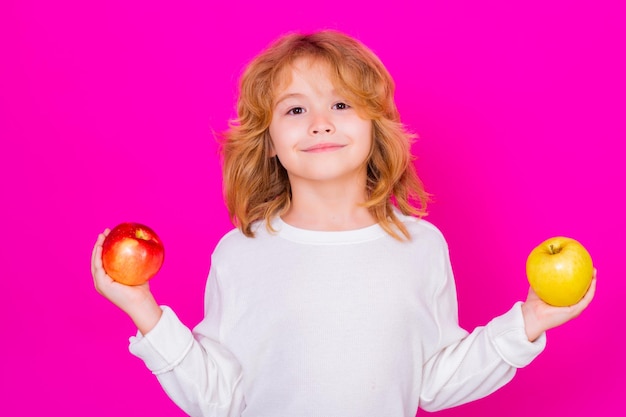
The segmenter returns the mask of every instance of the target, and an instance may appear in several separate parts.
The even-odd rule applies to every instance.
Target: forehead
[[[305,57],[296,59],[279,70],[274,85],[274,98],[275,98],[293,85],[303,82],[309,83],[315,85],[325,86],[329,85],[334,87],[338,87],[335,77],[333,77],[333,72],[330,64],[320,59]]]

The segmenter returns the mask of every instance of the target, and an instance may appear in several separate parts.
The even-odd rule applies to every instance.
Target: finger
[[[94,266],[98,269],[102,269],[103,265],[102,254],[103,249],[101,245],[95,248]]]
[[[101,268],[101,246],[96,246],[94,249],[94,254],[92,262],[92,275],[94,282],[97,286],[98,281],[100,280]]]
[[[94,282],[97,288],[101,284],[108,283],[112,281],[104,269],[102,256],[103,248],[102,244],[97,243],[94,248],[93,252],[92,263],[92,274]],[[104,240],[104,236],[101,234],[98,239],[98,242]]]
[[[92,259],[95,255],[95,251],[98,246],[102,246],[106,238],[110,232],[110,229],[106,228],[103,232],[99,234],[93,248],[92,253]]]
[[[110,231],[108,228],[98,235],[97,244],[101,245],[105,242],[104,241],[110,232]]]
[[[99,259],[101,263],[101,254],[99,255],[97,254],[98,248],[102,248],[102,245],[104,241],[105,237],[103,234],[99,234],[95,244],[92,250],[91,263],[91,272],[93,276],[95,273],[95,268]]]
[[[595,277],[595,273],[589,288],[583,299],[586,303],[587,304],[589,304],[593,298],[594,298],[597,284],[597,280]]]
[[[91,260],[90,264],[92,277],[94,273],[95,272],[94,267],[95,258],[96,254],[95,255],[96,250],[96,246],[95,244],[92,250]]]
[[[102,265],[101,255],[102,251],[102,247],[98,247],[96,250],[96,261],[94,267],[93,281],[96,289],[99,293],[104,295],[104,293],[108,291],[107,289],[118,284],[107,274]]]
[[[99,245],[98,246],[98,242],[96,242],[92,250],[91,263],[90,262],[92,277],[95,273],[95,263],[97,255],[96,254],[97,249]]]
[[[579,304],[583,303],[585,307],[591,302],[595,295],[596,286],[597,282],[597,270],[595,267],[593,270],[593,277],[589,287],[587,291],[579,303]]]

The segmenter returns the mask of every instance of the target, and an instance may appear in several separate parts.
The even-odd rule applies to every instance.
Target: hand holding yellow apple
[[[530,286],[543,301],[554,306],[571,306],[580,301],[589,288],[594,275],[594,269],[591,256],[584,246],[574,239],[566,237],[558,236],[546,240],[532,250],[527,259],[526,268],[527,276]]]

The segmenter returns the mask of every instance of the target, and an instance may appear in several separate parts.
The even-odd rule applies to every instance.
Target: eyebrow
[[[299,98],[304,96],[303,94],[299,93],[289,93],[287,94],[281,95],[275,103],[274,106],[277,106],[283,101],[290,98]]]
[[[297,93],[289,93],[281,95],[274,103],[274,107],[278,106],[281,102],[290,98],[300,98],[305,97],[305,94],[299,93],[295,92]],[[332,93],[332,94],[336,95],[338,90],[334,89],[333,88]]]

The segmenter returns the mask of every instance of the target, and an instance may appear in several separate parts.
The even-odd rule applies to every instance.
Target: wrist
[[[528,302],[524,302],[521,306],[522,314],[524,320],[524,324],[526,335],[529,341],[533,342],[543,334],[545,330],[541,327],[532,307],[530,306]]]
[[[160,319],[163,311],[151,294],[142,301],[142,302],[133,306],[126,311],[141,334],[144,335],[154,328]]]

